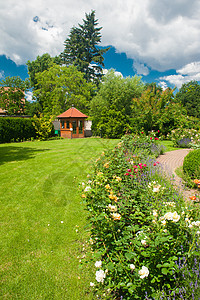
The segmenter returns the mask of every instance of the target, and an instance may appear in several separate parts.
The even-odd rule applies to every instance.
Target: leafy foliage
[[[27,80],[23,81],[19,76],[16,76],[10,77],[9,76],[4,79],[1,80],[0,85],[0,107],[5,110],[7,111],[8,115],[20,115],[25,113],[26,109],[26,102],[24,92],[28,89],[29,85],[28,81]]]
[[[167,135],[168,139],[172,140],[175,147],[186,148],[186,147],[190,148],[191,142],[194,146],[194,144],[200,144],[200,131],[198,130],[181,127],[173,130],[172,130],[170,134]]]
[[[36,76],[39,73],[41,73],[53,66],[53,64],[60,64],[60,61],[58,57],[52,57],[47,53],[46,53],[41,56],[37,56],[36,60],[34,61],[32,61],[28,60],[27,63],[28,71],[30,82],[31,87],[35,89],[39,88],[38,87],[38,84]]]
[[[200,149],[196,150],[194,150],[188,153],[186,157],[184,159],[183,166],[183,170],[186,175],[191,176],[189,177],[193,179],[196,178],[200,178]]]
[[[84,73],[84,76],[88,83],[91,80],[98,84],[102,76],[102,67],[104,67],[103,59],[103,54],[109,50],[109,48],[100,49],[97,45],[101,42],[101,36],[100,32],[102,27],[97,28],[98,20],[95,20],[95,10],[90,13],[85,15],[86,19],[78,27],[74,27],[71,29],[69,37],[66,39],[64,44],[65,48],[61,54],[62,62],[68,66],[72,64],[76,66],[78,70]]]
[[[87,112],[89,104],[94,87],[92,83],[87,83],[84,78],[83,73],[79,72],[75,66],[68,66],[70,67],[54,65],[45,71],[36,75],[36,77],[38,84],[38,88],[34,92],[34,96],[39,104],[43,113],[56,116],[74,104],[74,106],[84,112]]]
[[[96,281],[91,283],[92,288],[99,294],[103,294],[106,299],[161,299],[162,294],[170,297],[175,297],[181,288],[187,286],[186,299],[190,299],[193,291],[189,285],[184,279],[183,275],[194,266],[194,257],[198,255],[197,234],[200,222],[196,221],[198,217],[198,211],[194,207],[186,208],[183,200],[166,180],[161,176],[157,162],[152,157],[151,146],[152,140],[146,136],[137,137],[126,135],[112,152],[106,152],[96,161],[94,173],[84,187],[82,196],[86,203],[89,214],[89,219],[91,226],[91,233],[92,259],[96,268]],[[192,280],[198,280],[200,274],[193,272]],[[198,296],[198,290],[196,286],[194,291]],[[184,262],[180,267],[178,261]],[[90,255],[86,255],[86,262]]]
[[[188,116],[193,116],[199,118],[200,118],[200,86],[198,82],[196,81],[190,81],[190,82],[183,84],[179,91],[176,95],[176,99],[182,103],[182,105],[186,108]]]
[[[18,118],[13,118],[3,117],[5,118],[0,118],[0,143],[5,143],[13,141],[23,141],[31,139],[36,137],[36,133],[32,123],[32,119]]]
[[[51,136],[52,136],[54,132],[53,123],[54,118],[51,116],[40,114],[40,116],[38,117],[34,116],[33,121],[33,125],[35,129],[36,133],[36,137],[41,140],[45,140]]]
[[[142,82],[140,77],[135,76],[131,78],[123,78],[120,76],[115,75],[114,70],[110,70],[103,78],[103,82],[100,84],[99,89],[96,96],[92,99],[90,108],[91,106],[90,115],[92,116],[93,124],[93,129],[94,133],[102,136],[111,138],[120,137],[128,130],[131,129],[130,121],[131,117],[131,113],[132,99],[140,96],[144,86]]]

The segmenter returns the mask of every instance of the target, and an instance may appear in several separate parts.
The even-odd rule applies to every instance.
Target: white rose
[[[178,222],[180,218],[180,214],[179,216],[176,211],[172,214],[173,221],[172,219],[173,222]]]
[[[117,210],[117,206],[109,204],[108,207],[109,208],[111,212],[116,212]]]
[[[138,273],[139,274],[141,279],[146,278],[144,277],[148,277],[149,273],[149,271],[147,267],[143,266],[142,267],[141,271],[140,269]]]
[[[130,269],[133,270],[135,269],[135,265],[134,264],[130,264]]]
[[[170,212],[169,212],[165,214],[164,217],[165,219],[169,220],[173,220],[173,214]]]
[[[155,217],[159,216],[158,215],[156,210],[153,210],[153,216]]]
[[[102,261],[96,261],[95,263],[95,267],[100,268],[102,265]]]
[[[145,239],[141,240],[142,245],[146,245],[147,243]]]
[[[154,193],[159,192],[160,187],[158,186],[153,188],[153,192],[156,192]]]
[[[161,221],[162,225],[164,225],[165,227],[166,223],[166,220],[162,220],[164,221]]]
[[[96,280],[99,282],[103,283],[106,276],[106,275],[103,270],[100,270],[96,272]]]
[[[83,190],[86,192],[90,190],[91,188],[92,187],[88,186]]]

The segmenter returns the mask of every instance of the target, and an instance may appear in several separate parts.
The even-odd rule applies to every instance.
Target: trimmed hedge
[[[183,170],[185,174],[189,175],[192,179],[196,178],[200,179],[200,149],[196,150],[194,150],[188,153],[188,154],[184,159],[183,166]]]
[[[1,117],[3,118],[0,118],[0,143],[4,143],[11,142],[28,140],[32,138],[36,138],[36,132],[34,127],[32,123],[32,119],[5,117]]]

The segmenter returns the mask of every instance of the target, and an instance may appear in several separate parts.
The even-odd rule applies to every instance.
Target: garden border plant
[[[200,221],[198,221],[199,210],[195,208],[195,202],[187,206],[180,195],[173,188],[169,181],[164,178],[152,152],[152,146],[156,140],[141,133],[141,136],[125,135],[117,147],[110,152],[103,153],[94,166],[94,174],[90,177],[88,182],[83,183],[83,192],[82,197],[86,204],[89,215],[89,220],[91,228],[91,237],[86,255],[86,263],[90,258],[94,263],[94,273],[96,273],[96,282],[92,281],[90,285],[98,295],[105,299],[167,299],[176,299],[181,296],[185,299],[197,299],[200,290],[198,284],[199,277],[199,233]]]

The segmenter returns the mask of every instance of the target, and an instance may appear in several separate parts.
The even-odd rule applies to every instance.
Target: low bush
[[[46,140],[51,137],[53,136],[54,132],[54,128],[53,123],[52,123],[54,119],[52,116],[46,115],[45,115],[41,113],[39,117],[35,116],[33,118],[33,125],[35,129],[36,133],[36,136],[38,140]]]
[[[200,178],[200,149],[196,150],[194,150],[188,153],[186,157],[184,158],[183,167],[183,172],[191,178],[191,179]]]
[[[198,145],[200,142],[200,133],[199,131],[195,129],[190,129],[181,127],[173,130],[172,130],[170,134],[167,135],[168,139],[172,140],[175,147],[184,148],[190,148],[192,144],[193,145]]]
[[[158,163],[153,155],[151,150],[153,142],[146,136],[135,137],[126,134],[116,148],[109,152],[103,153],[94,166],[94,172],[86,183],[82,183],[83,189],[82,197],[87,206],[91,231],[90,241],[86,243],[88,251],[84,255],[85,261],[92,260],[94,264],[94,277],[90,283],[91,287],[98,295],[99,299],[173,299],[178,297],[182,299],[197,299],[200,291],[198,283],[199,277],[199,233],[200,221],[198,221],[198,209],[194,209],[195,203],[187,207],[180,195],[176,192],[168,181],[163,177]]]
[[[14,142],[19,141],[23,141],[31,139],[36,137],[36,132],[34,127],[32,123],[33,119],[20,118],[12,117],[14,118],[8,117],[4,117],[0,118],[0,143],[5,143],[13,141]]]

